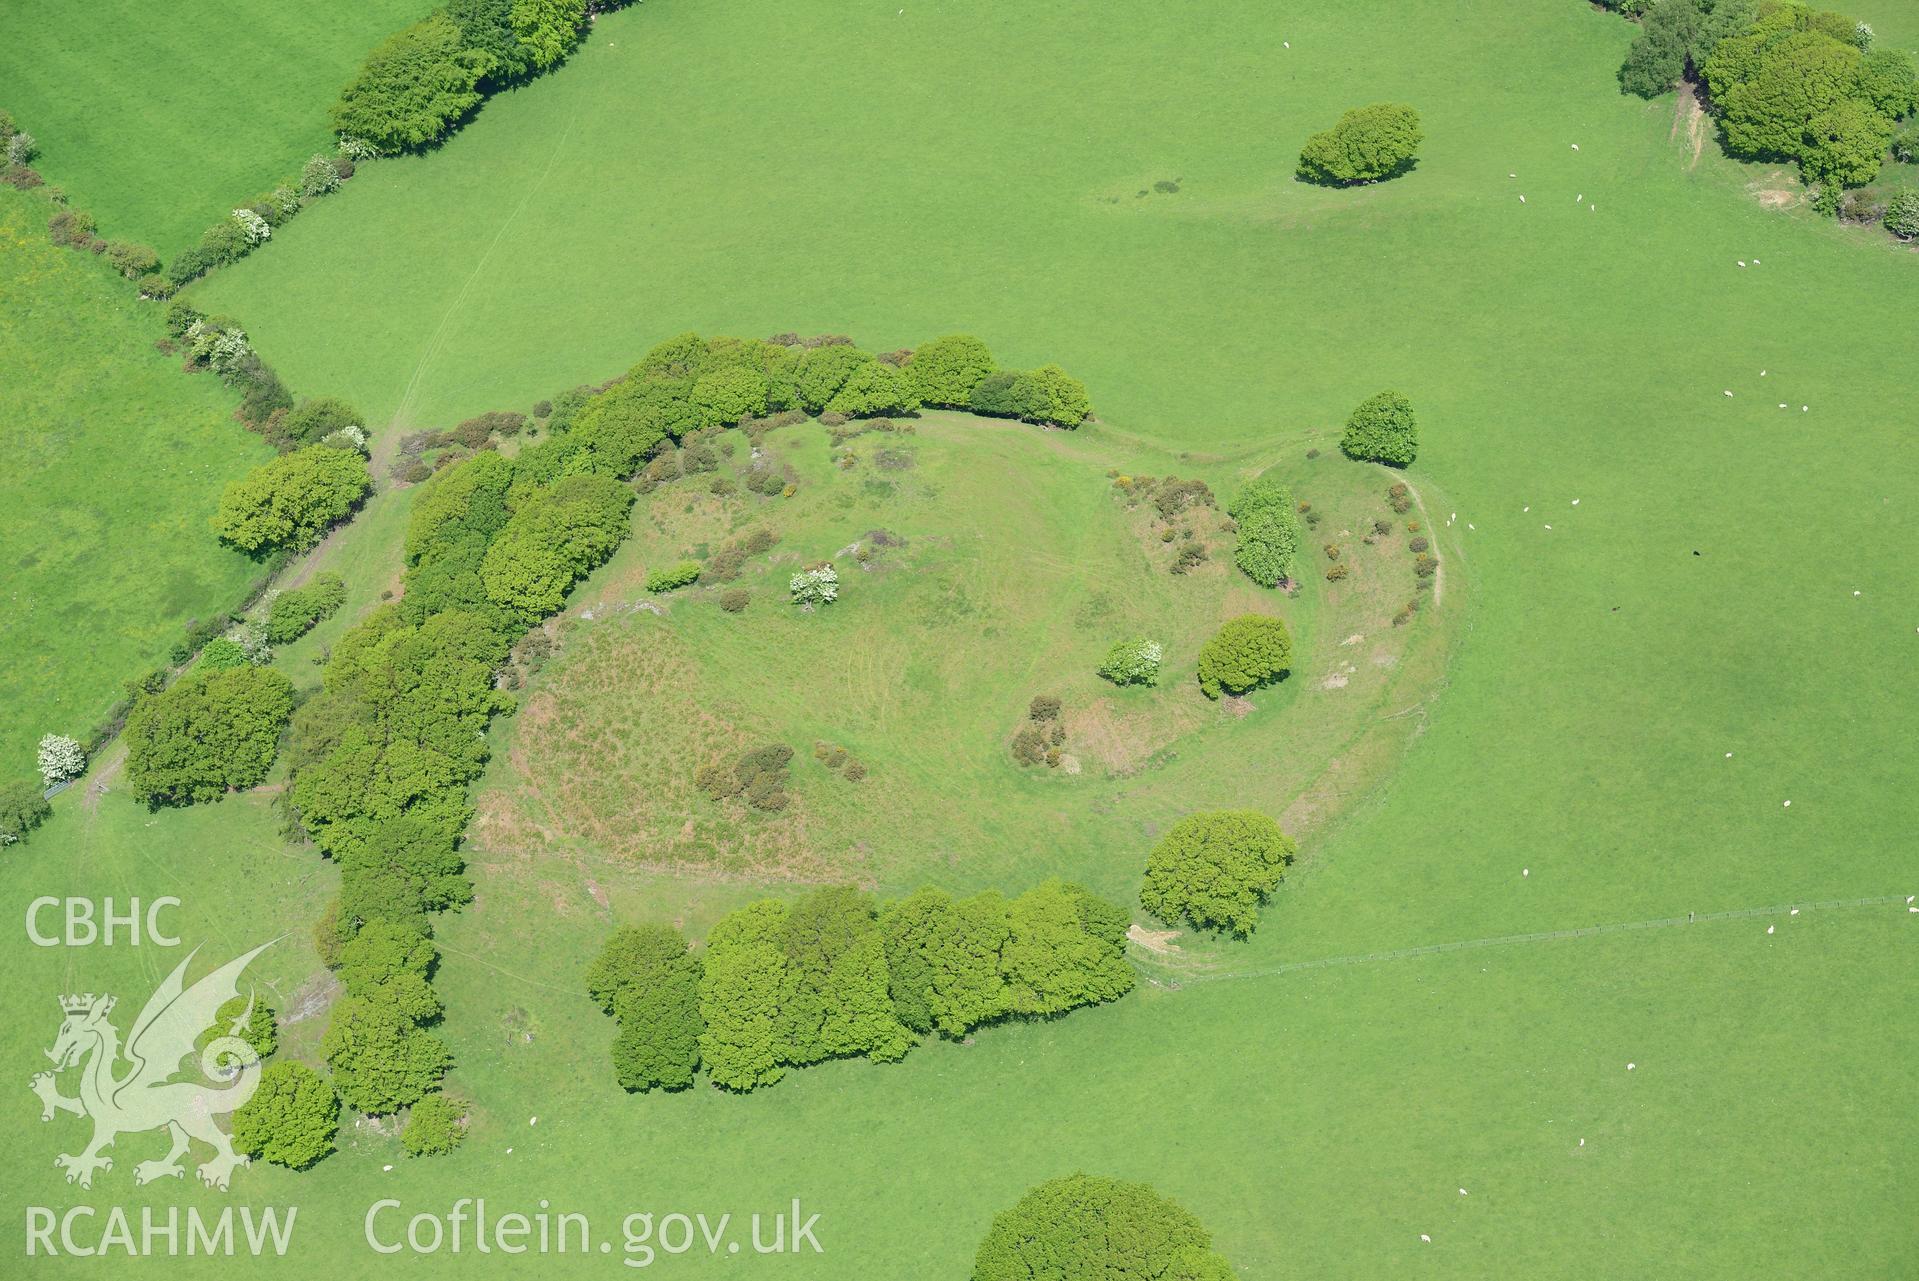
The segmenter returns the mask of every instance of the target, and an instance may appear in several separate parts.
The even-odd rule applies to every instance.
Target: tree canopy
[[[212,524],[219,537],[244,551],[255,553],[275,548],[302,549],[317,541],[322,534],[348,515],[372,486],[365,463],[358,451],[316,444],[273,459],[226,486]]]
[[[996,1216],[976,1255],[971,1281],[1224,1281],[1236,1279],[1231,1265],[1211,1248],[1211,1236],[1194,1215],[1147,1185],[1080,1173],[1036,1185],[1011,1208]]]
[[[436,142],[460,122],[482,99],[478,86],[494,62],[485,51],[469,47],[459,24],[443,10],[393,35],[372,50],[358,75],[343,91],[331,110],[334,129],[343,135],[361,140],[384,152],[415,150]]]
[[[1417,426],[1410,401],[1398,392],[1382,391],[1362,402],[1349,417],[1341,442],[1342,451],[1351,458],[1403,467],[1413,462],[1417,454]]]
[[[1198,663],[1198,679],[1203,692],[1210,698],[1218,698],[1223,693],[1239,695],[1287,674],[1291,659],[1291,634],[1282,620],[1268,616],[1248,614],[1230,620],[1202,646]]]
[[[217,799],[228,790],[251,788],[263,780],[277,753],[279,740],[293,710],[293,688],[287,677],[276,670],[251,666],[190,673],[160,693],[141,697],[128,718],[125,730],[128,778],[136,799],[151,806],[194,803]]]
[[[949,335],[924,344],[914,351],[905,368],[918,396],[926,404],[947,408],[967,408],[974,391],[996,368],[985,342],[969,335]]]
[[[1151,851],[1141,892],[1142,906],[1170,925],[1183,918],[1200,927],[1227,929],[1244,936],[1257,926],[1259,906],[1278,884],[1297,847],[1270,817],[1252,810],[1204,811],[1183,817],[1166,832]]]
[[[1378,103],[1345,111],[1332,129],[1313,135],[1302,150],[1297,167],[1298,177],[1313,182],[1342,185],[1371,182],[1398,175],[1410,168],[1423,137],[1417,111],[1406,104]]]
[[[338,1124],[339,1100],[332,1085],[320,1073],[297,1061],[266,1064],[253,1095],[232,1114],[232,1136],[235,1147],[244,1154],[295,1169],[305,1169],[333,1150]]]

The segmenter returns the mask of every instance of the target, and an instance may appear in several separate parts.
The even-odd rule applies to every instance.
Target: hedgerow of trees
[[[1308,181],[1333,185],[1348,185],[1373,182],[1403,174],[1412,167],[1423,135],[1416,109],[1401,103],[1378,103],[1345,111],[1332,129],[1313,135],[1303,147],[1297,166],[1298,177]]]
[[[345,601],[345,581],[335,573],[317,573],[304,587],[282,591],[271,600],[263,628],[266,639],[274,644],[284,644],[296,639],[336,612]]]
[[[333,526],[348,516],[372,487],[364,459],[354,450],[316,444],[268,461],[226,487],[211,525],[222,540],[253,554],[276,549],[301,550],[312,545]]]
[[[1029,1281],[1043,1277],[1051,1281],[1234,1281],[1236,1274],[1226,1259],[1212,1249],[1211,1235],[1190,1212],[1143,1183],[1127,1182],[1081,1173],[1036,1185],[1009,1209],[996,1216],[976,1255],[971,1281]]]
[[[1150,854],[1140,896],[1143,907],[1168,924],[1184,919],[1201,928],[1223,928],[1244,936],[1257,926],[1259,907],[1279,884],[1286,865],[1296,852],[1296,845],[1271,818],[1254,810],[1205,811],[1181,818],[1159,840]]]
[[[619,1021],[612,1054],[616,1077],[627,1090],[685,1089],[703,1067],[714,1086],[740,1092],[777,1082],[789,1069],[836,1058],[900,1059],[927,1033],[958,1039],[981,1025],[1013,1017],[1045,1017],[1124,995],[1135,981],[1123,954],[1127,913],[1075,885],[1053,879],[1011,900],[993,891],[958,901],[930,887],[883,906],[852,886],[817,889],[793,901],[759,900],[716,923],[702,952],[691,953],[679,932],[663,926],[620,929],[587,971],[588,994]]]
[[[1198,682],[1206,696],[1217,700],[1222,693],[1240,695],[1285,675],[1290,670],[1291,636],[1283,620],[1263,615],[1244,615],[1229,621],[1202,646],[1198,663]]]
[[[320,1045],[341,1098],[360,1111],[379,1115],[415,1106],[439,1088],[451,1056],[434,1029],[440,1004],[433,992],[433,917],[473,898],[458,843],[472,812],[466,791],[487,763],[490,720],[513,705],[496,680],[517,638],[562,607],[572,586],[610,556],[626,535],[634,478],[656,456],[715,424],[714,415],[829,404],[855,374],[880,360],[844,342],[713,338],[684,334],[657,345],[621,378],[597,390],[562,393],[547,406],[545,435],[510,459],[488,447],[431,475],[417,495],[406,530],[403,593],[346,631],[332,647],[319,690],[293,716],[284,799],[290,835],[305,837],[340,867],[340,892],[316,928],[316,943],[345,986]],[[795,1064],[846,1053],[903,1054],[912,1037],[891,1018],[883,951],[870,902],[841,896],[761,909],[779,921],[746,917],[717,929],[700,961],[669,963],[679,953],[658,943],[653,981],[614,983],[604,991],[622,1025],[617,1074],[631,1089],[678,1088],[703,1061],[714,1080],[741,1089]],[[1013,1011],[1067,1007],[1091,993],[1120,991],[1122,917],[1092,976],[1044,963],[1045,948],[1008,969],[1019,977]],[[750,1015],[762,978],[784,1002],[772,1041]],[[683,1012],[689,982],[697,990],[702,1024],[689,1038]],[[728,770],[735,791],[759,786],[761,769],[744,785],[736,761]],[[785,797],[774,770],[764,800]]]
[[[263,780],[276,755],[280,738],[294,707],[292,683],[279,671],[250,665],[231,669],[191,672],[160,692],[142,696],[127,719],[125,730],[127,776],[136,800],[151,806],[194,803],[217,799],[227,791],[251,788]]]

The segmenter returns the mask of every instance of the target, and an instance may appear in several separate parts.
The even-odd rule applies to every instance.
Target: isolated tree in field
[[[437,1086],[450,1062],[450,1055],[438,1038],[423,1030],[390,1001],[377,996],[347,995],[337,1002],[319,1047],[344,1102],[368,1115],[384,1115],[415,1103]]]
[[[778,1081],[785,1073],[786,1024],[782,1014],[795,984],[781,943],[788,909],[778,901],[761,899],[717,922],[708,938],[700,991],[703,1031],[700,1037],[700,1056],[713,1082],[724,1089],[743,1091]]]
[[[436,1092],[422,1098],[412,1106],[401,1134],[402,1146],[410,1156],[440,1155],[452,1151],[462,1143],[466,1136],[467,1105],[464,1101]]]
[[[1145,908],[1170,925],[1184,918],[1202,928],[1222,928],[1245,936],[1257,925],[1259,906],[1277,886],[1296,847],[1271,818],[1254,810],[1200,812],[1182,818],[1163,835],[1150,854],[1140,898]]]
[[[1234,1281],[1236,1275],[1230,1264],[1212,1249],[1211,1236],[1192,1214],[1146,1185],[1080,1174],[1036,1185],[1010,1209],[996,1216],[976,1255],[971,1281],[1030,1281],[1043,1277],[1051,1281]]]
[[[923,403],[944,408],[968,408],[975,389],[996,369],[990,352],[982,341],[969,335],[949,335],[924,344],[915,351],[905,367],[908,376]]]
[[[1379,103],[1346,111],[1332,129],[1313,135],[1302,150],[1296,172],[1306,181],[1341,185],[1371,182],[1398,175],[1410,167],[1423,136],[1416,110],[1404,104]]]
[[[315,445],[280,456],[256,468],[225,488],[212,525],[218,536],[239,549],[255,554],[273,548],[305,549],[334,525],[347,516],[372,486],[363,458],[353,451]]]
[[[385,153],[421,148],[442,138],[482,99],[477,86],[492,61],[485,53],[468,47],[457,23],[442,11],[398,32],[372,50],[356,79],[346,87],[330,111],[336,132],[363,141]]]
[[[1272,472],[1264,473],[1245,486],[1226,507],[1239,528],[1234,556],[1236,565],[1257,583],[1270,588],[1289,578],[1302,534],[1298,512],[1292,493]]]
[[[1291,636],[1283,620],[1262,615],[1244,615],[1227,622],[1201,649],[1198,665],[1198,681],[1207,697],[1217,699],[1224,693],[1239,695],[1285,675],[1291,667]]]
[[[1362,402],[1349,417],[1341,442],[1342,451],[1350,458],[1404,467],[1415,460],[1418,446],[1416,421],[1409,399],[1395,392],[1382,391]]]
[[[299,1062],[270,1063],[262,1071],[254,1095],[232,1114],[232,1136],[235,1147],[246,1155],[295,1169],[305,1169],[333,1150],[338,1124],[339,1101],[332,1085],[318,1072]]]
[[[141,698],[128,718],[125,730],[127,774],[136,799],[151,806],[194,803],[216,799],[230,789],[248,789],[263,780],[272,763],[293,706],[293,687],[286,676],[272,669],[248,666],[226,670],[191,673],[160,693]]]
[[[587,990],[594,1000],[619,1021],[612,1056],[617,1078],[627,1090],[681,1089],[691,1085],[699,1065],[699,1039],[703,1028],[700,1009],[701,960],[678,931],[663,925],[622,928],[610,939],[587,972]]]
[[[1159,642],[1142,638],[1120,640],[1114,644],[1097,670],[1097,674],[1117,685],[1140,685],[1150,687],[1155,685],[1163,658],[1163,645]]]

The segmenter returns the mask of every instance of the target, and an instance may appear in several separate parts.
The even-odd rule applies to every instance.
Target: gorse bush
[[[1410,168],[1423,137],[1417,112],[1410,106],[1394,103],[1379,103],[1346,111],[1332,129],[1312,136],[1300,154],[1297,170],[1299,178],[1314,182],[1341,185],[1371,182],[1398,175]]]

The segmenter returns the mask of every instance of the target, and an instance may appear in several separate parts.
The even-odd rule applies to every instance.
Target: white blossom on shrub
[[[262,630],[249,621],[237,625],[226,634],[226,638],[238,646],[245,654],[249,662],[257,666],[268,664],[272,658],[272,649]]]
[[[80,743],[71,737],[49,733],[41,739],[38,748],[38,767],[44,782],[48,787],[79,777],[86,769],[86,755]]]
[[[209,345],[206,360],[210,368],[223,377],[235,371],[252,351],[245,334],[240,330],[222,331]]]
[[[340,184],[339,174],[332,161],[325,156],[315,155],[304,165],[300,175],[301,190],[308,197],[317,197],[334,191]]]
[[[302,206],[302,197],[299,191],[290,186],[284,184],[275,188],[267,198],[275,207],[283,218],[296,214]]]
[[[262,216],[250,209],[241,208],[232,210],[232,218],[241,228],[249,245],[254,247],[271,237],[271,227]]]
[[[1866,21],[1858,21],[1855,25],[1854,44],[1863,51],[1870,51],[1876,38],[1874,30]]]
[[[1160,642],[1143,639],[1117,641],[1098,670],[1098,674],[1119,685],[1137,684],[1151,686],[1156,683],[1163,656],[1163,647]]]
[[[37,149],[36,141],[31,134],[23,131],[15,134],[6,142],[6,159],[10,165],[25,165],[35,156]]]
[[[348,425],[328,434],[318,443],[336,448],[349,448],[364,455],[369,454],[367,434],[359,425]]]
[[[836,601],[839,588],[839,576],[831,562],[792,575],[789,586],[793,603],[809,608]]]
[[[378,148],[366,140],[341,134],[338,141],[338,150],[341,155],[357,163],[377,158],[380,154]]]

